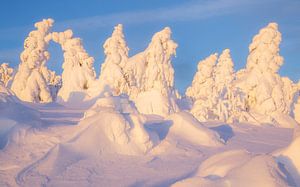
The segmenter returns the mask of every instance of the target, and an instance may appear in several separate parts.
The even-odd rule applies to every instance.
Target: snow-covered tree
[[[177,106],[175,102],[175,98],[174,77],[174,70],[171,62],[172,56],[176,54],[177,45],[171,38],[171,30],[168,26],[161,31],[155,34],[152,38],[151,42],[145,51],[140,53],[129,59],[128,63],[126,64],[125,71],[125,75],[130,85],[130,95],[136,102],[137,107],[140,112],[145,113],[152,113],[156,114],[165,115],[169,114],[177,110]]]
[[[12,80],[13,72],[14,71],[13,68],[9,67],[9,64],[7,63],[2,63],[0,66],[0,82],[1,82],[6,86],[8,86],[9,81]]]
[[[193,100],[202,99],[204,100],[213,92],[214,80],[213,76],[214,70],[218,56],[216,52],[205,59],[199,62],[198,64],[197,71],[193,79],[192,84],[191,86],[187,88],[186,92],[186,96],[187,96]]]
[[[106,55],[106,58],[104,62],[101,67],[101,71],[99,79],[99,81],[103,84],[107,86],[112,90],[114,94],[118,95],[122,93],[127,93],[129,88],[129,84],[127,80],[125,75],[124,68],[128,59],[128,53],[129,49],[127,46],[123,32],[123,26],[119,23],[114,29],[112,36],[108,38],[105,42],[103,46],[105,55]]]
[[[94,58],[88,55],[88,54],[83,47],[82,43],[80,38],[73,38],[73,34],[72,30],[67,30],[63,32],[53,32],[52,37],[53,41],[60,44],[64,52],[64,58],[62,78],[62,86],[58,93],[58,97],[65,101],[69,99],[70,94],[73,92],[80,92],[85,91],[90,88],[94,81],[96,76],[93,65],[94,61]]]
[[[36,30],[30,32],[24,43],[24,50],[21,54],[20,58],[21,62],[17,71],[11,87],[12,91],[22,100],[30,102],[51,102],[52,100],[51,94],[45,78],[41,70],[46,68],[45,63],[51,57],[47,49],[49,42],[51,39],[51,34],[49,33],[54,21],[51,19],[44,19],[44,20],[35,24]]]
[[[264,28],[254,37],[252,42],[249,47],[249,55],[247,61],[246,69],[242,70],[238,75],[237,86],[241,88],[247,95],[247,107],[250,112],[253,112],[259,115],[267,116],[263,122],[270,122],[275,123],[274,120],[283,125],[289,125],[287,124],[283,124],[282,117],[278,117],[281,115],[289,115],[291,111],[291,100],[292,96],[283,89],[293,86],[288,81],[280,77],[278,71],[283,62],[283,57],[279,53],[280,48],[279,47],[281,40],[281,34],[278,30],[278,25],[275,23],[271,23]]]
[[[53,100],[56,100],[57,96],[57,94],[59,90],[60,89],[62,84],[61,80],[61,76],[60,75],[56,75],[55,71],[52,71],[46,68],[46,66],[43,66],[41,69],[42,74],[46,81],[50,91],[51,97],[52,95]]]
[[[216,53],[211,55],[202,61],[198,65],[198,71],[195,75],[191,86],[186,90],[186,96],[191,99],[192,103],[191,113],[200,121],[214,120],[218,120],[228,122],[238,121],[243,120],[244,116],[245,108],[245,104],[244,95],[240,89],[236,88],[233,84],[235,77],[234,71],[233,67],[234,65],[231,58],[229,49],[225,49],[219,57],[219,60]],[[218,62],[216,65],[216,60]]]
[[[218,57],[217,53],[215,53],[203,60],[198,63],[198,69],[195,75],[191,86],[187,88],[186,92],[186,96],[190,98],[191,99],[193,103],[193,108],[192,106],[191,113],[200,121],[205,121],[210,118],[211,113],[210,110],[216,102],[214,99],[215,99],[213,92],[214,90],[214,74],[216,63]]]
[[[225,49],[219,57],[218,62],[215,69],[214,74],[214,80],[217,94],[223,90],[223,88],[229,86],[234,79],[235,77],[234,72],[234,68],[233,70],[234,65],[230,54],[230,50],[229,49]]]

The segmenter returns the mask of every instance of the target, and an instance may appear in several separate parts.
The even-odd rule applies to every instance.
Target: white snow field
[[[153,35],[151,42],[144,51],[131,57],[128,56],[128,48],[121,24],[117,25],[103,46],[106,58],[101,67],[101,73],[97,76],[93,65],[94,60],[84,48],[81,40],[73,36],[73,31],[54,32],[50,30],[55,21],[51,19],[46,19],[35,24],[36,30],[31,32],[25,41],[19,68],[14,70],[6,63],[2,64],[0,70],[0,187],[29,186],[127,186],[131,187],[144,186],[219,186],[248,187],[300,186],[300,109],[299,86],[286,77],[282,77],[277,73],[284,60],[279,53],[279,47],[281,36],[276,23],[270,23],[255,36],[249,47],[249,55],[246,68],[235,72],[229,49],[225,49],[219,56],[216,52],[200,62],[194,79],[184,95],[180,95],[175,87],[172,60],[178,45],[173,41],[171,29],[167,27]],[[64,53],[63,72],[61,76],[48,69],[46,63],[50,56],[47,47],[51,40],[60,44]]]

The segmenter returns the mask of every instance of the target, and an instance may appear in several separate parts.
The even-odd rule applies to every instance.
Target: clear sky
[[[171,27],[173,34],[173,39],[178,43],[177,56],[173,61],[176,86],[182,93],[191,82],[197,66],[198,61],[215,52],[221,53],[223,49],[230,48],[236,71],[245,66],[248,53],[248,47],[253,37],[259,30],[270,22],[277,22],[282,35],[281,54],[285,58],[285,63],[280,71],[281,76],[289,76],[293,81],[298,81],[300,77],[300,0],[170,0],[63,0],[0,0],[0,63],[8,62],[15,68],[19,62],[19,56],[22,49],[24,40],[33,27],[34,23],[45,18],[51,18],[55,19],[54,31],[62,31],[68,28],[72,29],[76,37],[82,38],[84,46],[88,53],[95,58],[95,69],[99,74],[100,66],[104,59],[102,44],[111,33],[114,25],[122,22],[127,43],[130,49],[130,56],[144,50],[150,41],[153,34],[167,26]],[[61,49],[57,44],[51,43],[49,48],[51,55],[51,59],[48,63],[48,67],[61,74],[63,58]]]

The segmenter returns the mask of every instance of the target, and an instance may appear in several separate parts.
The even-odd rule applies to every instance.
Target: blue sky
[[[108,0],[33,0],[1,0],[0,5],[0,63],[9,62],[14,68],[19,62],[19,55],[22,50],[24,40],[33,27],[34,23],[44,18],[51,18],[55,19],[54,31],[62,31],[68,28],[72,29],[76,37],[82,38],[84,46],[88,53],[95,58],[95,69],[99,74],[100,66],[104,59],[102,44],[111,33],[114,25],[121,22],[124,26],[124,32],[131,56],[145,49],[150,41],[153,34],[167,26],[171,27],[173,34],[173,39],[178,43],[177,56],[173,61],[176,86],[182,93],[190,83],[196,70],[198,61],[215,52],[221,53],[223,49],[230,48],[236,71],[245,66],[248,53],[248,46],[256,33],[270,22],[277,22],[282,35],[281,54],[285,58],[285,63],[280,71],[281,76],[289,76],[293,81],[298,81],[300,77],[300,0],[294,0],[180,0],[153,0],[149,1],[133,0]],[[62,52],[58,44],[52,43],[49,48],[51,57],[47,67],[61,74],[61,67],[63,60]]]

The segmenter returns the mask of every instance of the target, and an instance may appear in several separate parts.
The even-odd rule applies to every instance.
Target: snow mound
[[[39,124],[36,122],[40,121],[40,115],[37,111],[22,104],[13,94],[13,93],[0,82],[0,150],[2,149],[8,144],[9,140],[13,140],[17,130],[19,127],[27,125],[32,125]]]
[[[286,177],[281,171],[273,157],[268,155],[252,155],[244,150],[232,150],[214,155],[203,162],[198,169],[198,171],[193,177],[177,182],[172,186],[250,186],[286,186],[289,184],[283,179]]]
[[[116,152],[120,154],[130,155],[143,154],[148,152],[157,144],[159,140],[157,135],[151,132],[148,132],[144,127],[145,118],[139,114],[133,104],[129,101],[127,97],[123,96],[116,97],[112,96],[108,96],[103,98],[98,99],[94,105],[85,113],[85,117],[80,123],[81,126],[86,126],[87,128],[72,141],[72,145],[80,148],[84,145],[87,150],[83,152],[90,153],[94,153],[95,149],[104,153],[109,153]]]
[[[171,125],[169,129],[169,131],[167,135],[167,139],[172,138],[170,139],[174,139],[178,141],[182,140],[187,141],[193,144],[200,145],[209,146],[213,147],[223,145],[222,141],[217,133],[209,129],[203,125],[189,113],[187,112],[177,112],[167,117],[165,120],[170,121],[171,121]]]

